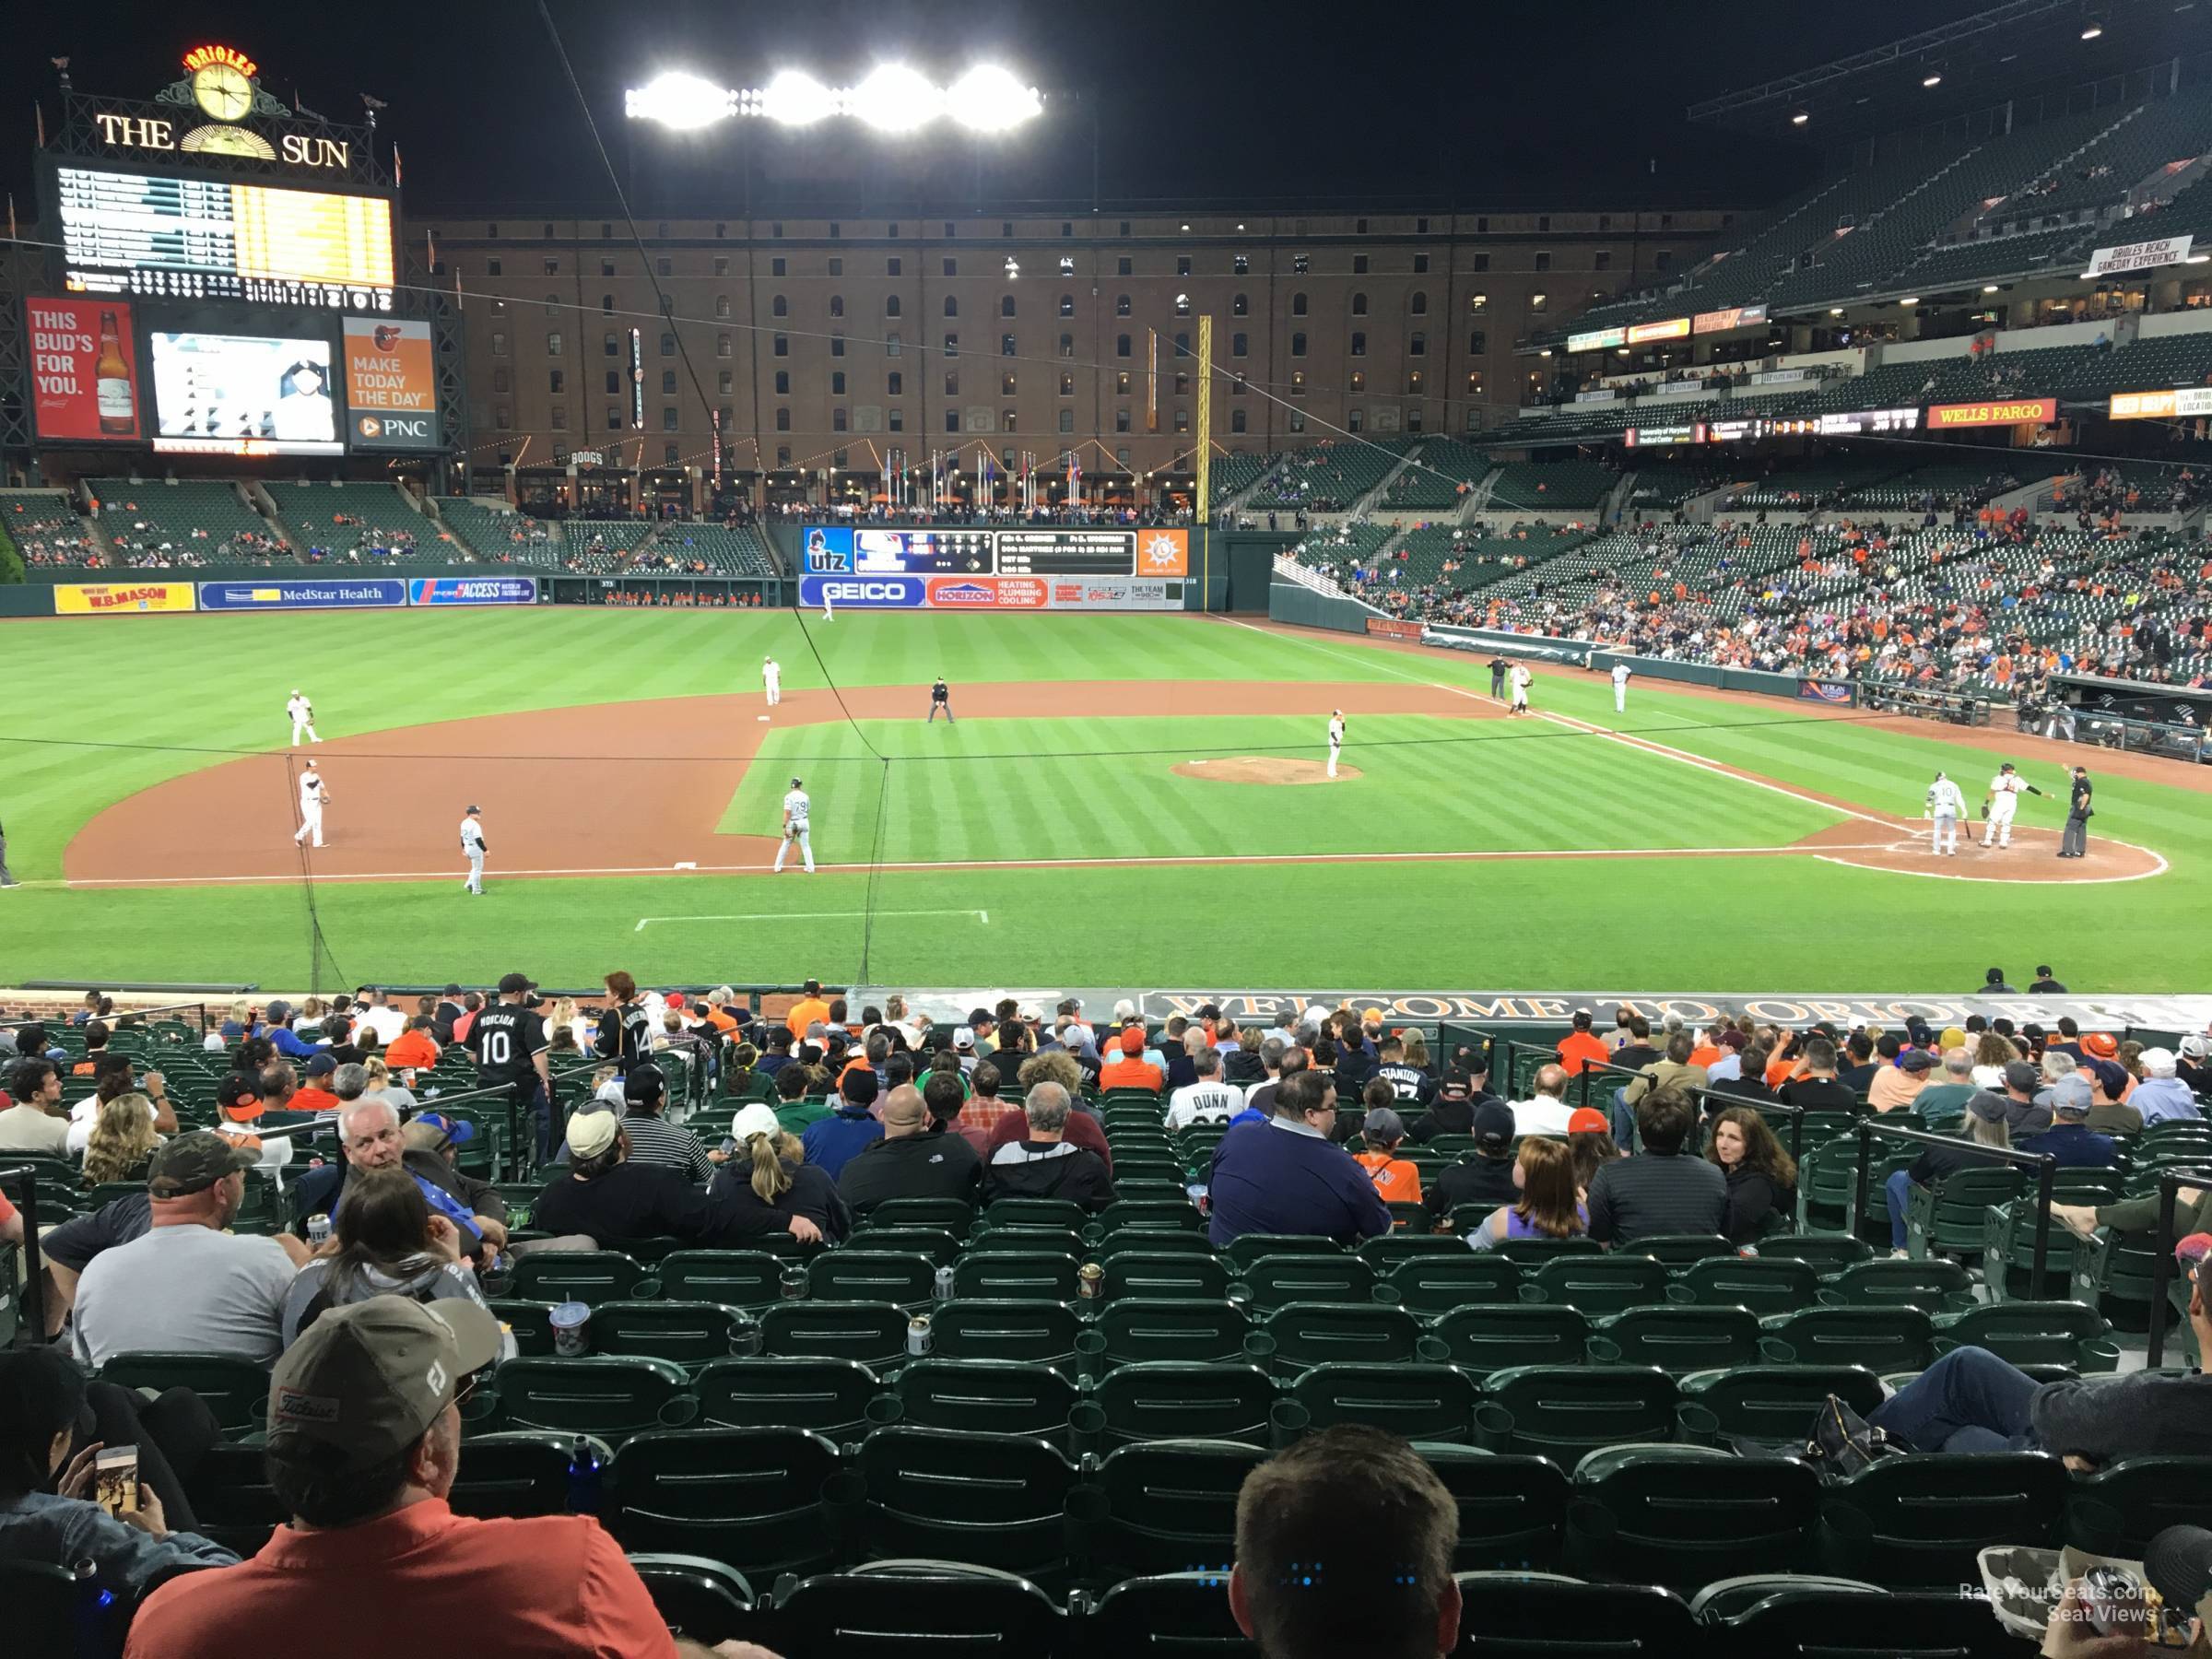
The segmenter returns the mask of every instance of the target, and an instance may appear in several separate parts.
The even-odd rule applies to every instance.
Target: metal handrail
[[[1876,1135],[1926,1147],[1957,1148],[1962,1145],[1970,1146],[1978,1159],[2036,1171],[2038,1182],[2038,1208],[2030,1278],[2030,1300],[2041,1300],[2044,1294],[2053,1187],[2057,1160],[2053,1155],[1982,1146],[1934,1132],[1887,1125],[1872,1120],[1862,1120],[1857,1128],[1859,1149],[1855,1171],[1851,1218],[1853,1228],[1865,1206],[1873,1146]]]
[[[2185,1183],[2212,1188],[2212,1170],[2167,1168],[2159,1172],[2159,1210],[2156,1237],[2159,1241],[2152,1267],[2151,1300],[2146,1363],[2147,1369],[2157,1369],[2163,1363],[2164,1317],[2169,1280],[2176,1265],[2172,1253],[2173,1214],[2180,1187]]]
[[[20,1191],[10,1194],[20,1214],[24,1236],[22,1247],[26,1278],[25,1314],[31,1330],[28,1346],[42,1346],[47,1340],[46,1300],[40,1241],[38,1183],[34,1169],[20,1165],[0,1171],[0,1191],[9,1191],[11,1182]],[[0,1286],[0,1293],[12,1294],[12,1288]]]

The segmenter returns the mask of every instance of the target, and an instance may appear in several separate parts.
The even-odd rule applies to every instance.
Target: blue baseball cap
[[[445,1139],[457,1146],[466,1144],[475,1138],[476,1129],[473,1124],[465,1120],[454,1120],[444,1114],[434,1112],[425,1112],[418,1115],[412,1122],[436,1129]]]

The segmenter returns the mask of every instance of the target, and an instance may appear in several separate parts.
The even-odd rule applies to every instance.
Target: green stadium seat
[[[1877,1409],[1886,1396],[1879,1377],[1865,1367],[1839,1365],[1755,1364],[1680,1378],[1681,1402],[1677,1414],[1684,1438],[1711,1444],[1722,1434],[1747,1439],[1774,1447],[1801,1447],[1809,1441],[1816,1416],[1832,1394],[1863,1417]]]
[[[1931,1253],[1978,1260],[1984,1245],[1985,1230],[1983,1211],[1993,1205],[2008,1205],[2020,1197],[2022,1178],[2018,1171],[2009,1167],[1964,1168],[1948,1175],[1937,1188],[1912,1186],[1907,1206],[1908,1249],[1913,1259],[1924,1259]]]
[[[504,1428],[592,1435],[617,1446],[632,1434],[687,1424],[698,1409],[683,1369],[669,1361],[640,1356],[596,1356],[575,1359],[515,1359],[500,1365],[495,1380],[499,1423]]]
[[[1042,1438],[1008,1433],[956,1432],[919,1427],[889,1427],[871,1432],[830,1483],[830,1510],[851,1527],[865,1559],[937,1559],[983,1566],[1049,1583],[1066,1578],[1073,1555],[1067,1505],[1077,1486],[1077,1471],[1063,1453]]]
[[[639,1281],[646,1277],[639,1261],[625,1253],[609,1251],[538,1251],[516,1256],[508,1294],[516,1300],[557,1303],[573,1300],[594,1306],[601,1302],[632,1299],[639,1295]]]
[[[1820,1305],[1840,1307],[1916,1308],[1932,1316],[1959,1312],[1973,1302],[1971,1277],[1959,1263],[1942,1259],[1920,1260],[1884,1258],[1858,1264],[1823,1282],[1818,1296]]]
[[[549,1322],[553,1304],[493,1298],[487,1304],[514,1340],[516,1354],[528,1357],[549,1357],[556,1353],[555,1340]]]
[[[1119,1249],[1103,1257],[1100,1298],[1140,1297],[1226,1300],[1237,1279],[1226,1261],[1210,1253],[1174,1253],[1146,1249]]]
[[[1428,1335],[1444,1346],[1449,1361],[1477,1376],[1522,1366],[1579,1364],[1585,1360],[1592,1326],[1588,1316],[1576,1308],[1525,1303],[1517,1305],[1472,1305],[1455,1309],[1432,1321]]]
[[[901,1252],[855,1252],[846,1248],[824,1252],[806,1265],[807,1300],[818,1301],[872,1302],[894,1304],[911,1313],[924,1311],[935,1300],[936,1266],[926,1255]]]
[[[589,1328],[594,1351],[604,1354],[653,1356],[694,1371],[712,1361],[728,1358],[735,1351],[740,1332],[758,1333],[753,1322],[737,1309],[712,1302],[657,1300],[606,1301],[594,1310]]]
[[[1364,1240],[1354,1253],[1372,1265],[1386,1277],[1406,1262],[1419,1257],[1461,1259],[1472,1254],[1464,1240],[1448,1234],[1409,1231],[1397,1231]]]
[[[699,1404],[698,1422],[706,1428],[801,1428],[840,1441],[864,1433],[868,1424],[868,1403],[879,1394],[879,1381],[867,1367],[848,1359],[747,1357],[719,1361],[701,1369],[691,1383]]]
[[[1244,1312],[1226,1300],[1135,1297],[1110,1299],[1100,1303],[1091,1329],[1083,1333],[1078,1342],[1095,1371],[1140,1360],[1172,1359],[1201,1362],[1241,1360],[1249,1357],[1248,1339],[1254,1334]]]
[[[1377,1300],[1377,1282],[1373,1268],[1363,1259],[1338,1252],[1333,1254],[1301,1252],[1256,1255],[1245,1262],[1233,1295],[1241,1295],[1258,1313],[1267,1313],[1295,1301],[1332,1301],[1370,1305]]]
[[[982,1298],[1065,1302],[1077,1300],[1080,1293],[1078,1259],[1074,1255],[997,1251],[964,1255],[954,1265],[953,1294],[956,1299]]]
[[[784,1263],[763,1252],[729,1250],[685,1250],[665,1255],[656,1272],[660,1295],[668,1299],[711,1301],[755,1312],[783,1299]]]
[[[1041,1198],[1014,1197],[998,1199],[986,1206],[980,1218],[982,1228],[993,1230],[1015,1226],[1063,1228],[1079,1231],[1089,1218],[1082,1206],[1071,1200]]]
[[[1459,1444],[1416,1441],[1416,1450],[1429,1463],[1458,1502],[1460,1524],[1453,1558],[1454,1571],[1549,1571],[1556,1568],[1563,1547],[1571,1495],[1569,1479],[1557,1464],[1544,1457],[1497,1454]]]
[[[931,1320],[932,1352],[947,1359],[1007,1360],[1047,1366],[1073,1378],[1077,1369],[1077,1335],[1085,1323],[1073,1306],[1060,1301],[962,1298],[938,1305]]]
[[[1783,1257],[1746,1257],[1731,1255],[1692,1263],[1668,1288],[1669,1300],[1704,1307],[1741,1307],[1759,1315],[1784,1313],[1815,1304],[1819,1283],[1814,1269],[1806,1263]]]
[[[1929,1315],[1913,1307],[1843,1307],[1818,1308],[1764,1321],[1761,1350],[1767,1363],[1863,1366],[1878,1375],[1924,1370],[1934,1356],[1934,1329]]]
[[[1734,1571],[1789,1572],[1809,1571],[1816,1565],[1821,1487],[1812,1465],[1794,1458],[1741,1459],[1724,1450],[1683,1445],[1622,1445],[1588,1453],[1575,1467],[1566,1556],[1568,1570],[1592,1576],[1628,1578],[1689,1591]]]
[[[1279,1235],[1246,1233],[1232,1241],[1222,1253],[1241,1271],[1265,1255],[1308,1254],[1325,1257],[1339,1256],[1347,1253],[1335,1240],[1309,1235]]]
[[[912,1225],[894,1226],[885,1223],[853,1234],[831,1254],[878,1253],[918,1254],[927,1259],[935,1268],[953,1264],[962,1253],[962,1238],[944,1227]]]
[[[1342,1423],[1360,1423],[1386,1429],[1409,1440],[1471,1445],[1477,1391],[1476,1382],[1456,1366],[1434,1363],[1376,1364],[1358,1362],[1327,1362],[1309,1368],[1292,1385],[1288,1396],[1305,1410],[1311,1428],[1321,1429]]]
[[[265,1453],[260,1446],[222,1441],[207,1448],[192,1466],[185,1488],[192,1503],[200,1534],[244,1557],[255,1553],[265,1544],[274,1528],[290,1522],[288,1508],[269,1484]]]
[[[1124,1580],[1109,1587],[1081,1622],[1085,1653],[1098,1656],[1146,1654],[1151,1659],[1259,1659],[1259,1648],[1241,1634],[1230,1607],[1224,1574],[1218,1572],[1172,1572]]]
[[[176,1352],[144,1350],[113,1354],[98,1369],[97,1379],[128,1389],[147,1388],[159,1393],[172,1387],[185,1387],[199,1395],[209,1407],[227,1439],[266,1431],[269,1370],[245,1356],[218,1352]]]
[[[1894,1659],[1912,1655],[1942,1655],[1946,1659],[2019,1659],[2023,1644],[1998,1624],[1986,1602],[1950,1591],[1899,1592],[1849,1581],[1793,1576],[1725,1581],[1708,1586],[1692,1604],[1701,1621],[1698,1651],[1725,1659]]]
[[[1865,1241],[1853,1235],[1841,1233],[1800,1232],[1795,1234],[1779,1234],[1762,1238],[1759,1245],[1761,1259],[1786,1259],[1805,1262],[1824,1277],[1872,1258],[1873,1247]]]
[[[2212,1479],[2212,1456],[2161,1456],[2130,1458],[2089,1475],[2075,1477],[2067,1498],[2064,1532],[2065,1541],[2079,1549],[2122,1559],[2141,1560],[2150,1538],[2171,1524],[2203,1524],[2206,1493]]]
[[[1993,1206],[1984,1212],[1983,1274],[1994,1300],[2032,1299],[2036,1222],[2041,1212],[2031,1197],[2010,1204]],[[2074,1270],[2078,1236],[2054,1219],[2048,1223],[2045,1244],[2045,1272],[2041,1292],[2045,1299],[2063,1294]],[[2093,1207],[2117,1201],[2116,1185],[2054,1197],[2056,1202]],[[2102,1171],[2060,1171],[2060,1174],[2097,1174]]]
[[[532,1431],[482,1433],[469,1439],[448,1502],[455,1513],[481,1519],[524,1518],[569,1512],[572,1501],[571,1467],[575,1436]],[[606,1446],[595,1444],[594,1450],[604,1463],[610,1455]]]
[[[950,1430],[1040,1435],[1059,1442],[1068,1439],[1083,1397],[1077,1384],[1047,1366],[1004,1359],[956,1359],[932,1356],[912,1360],[900,1371],[888,1395],[878,1397],[876,1413],[899,1423]],[[883,1408],[885,1399],[897,1402],[895,1415]]]
[[[1448,1357],[1442,1346],[1427,1337],[1419,1320],[1404,1310],[1384,1305],[1299,1301],[1280,1306],[1259,1322],[1258,1331],[1273,1343],[1269,1361],[1277,1377],[1291,1377],[1308,1367],[1327,1362],[1347,1361],[1372,1364],[1404,1364],[1418,1359],[1441,1362]]]
[[[2118,1368],[2119,1346],[2110,1338],[2108,1324],[2096,1312],[2080,1302],[2009,1300],[1977,1306],[1936,1323],[1936,1346],[1938,1354],[1959,1347],[1980,1347],[2017,1365],[2057,1365],[2073,1367],[2083,1372],[2111,1372]]]
[[[966,1238],[975,1220],[974,1206],[964,1200],[953,1198],[908,1198],[883,1200],[858,1220],[855,1238],[867,1231],[896,1227],[919,1227],[944,1230],[958,1238]]]
[[[1396,1294],[1399,1305],[1423,1318],[1444,1314],[1465,1305],[1516,1305],[1523,1272],[1517,1264],[1489,1253],[1471,1252],[1458,1240],[1447,1240],[1454,1253],[1421,1253],[1408,1256],[1391,1268],[1382,1282]]]
[[[672,1634],[683,1636],[711,1648],[743,1636],[753,1625],[751,1583],[727,1561],[695,1556],[662,1553],[632,1554],[628,1558],[653,1602],[654,1609]]]
[[[1687,1268],[1696,1264],[1716,1258],[1738,1258],[1737,1246],[1722,1235],[1716,1234],[1660,1234],[1647,1235],[1621,1247],[1620,1253],[1653,1258],[1671,1268]]]
[[[1130,1228],[1166,1228],[1205,1234],[1207,1227],[1206,1219],[1185,1199],[1131,1200],[1123,1198],[1102,1208],[1088,1224],[1097,1240],[1109,1239],[1121,1230]]]
[[[1152,1359],[1117,1366],[1097,1381],[1087,1399],[1102,1413],[1101,1438],[1108,1447],[1136,1441],[1173,1440],[1232,1441],[1269,1445],[1276,1430],[1277,1387],[1257,1365]]]
[[[2067,1473],[2059,1458],[2043,1453],[2006,1452],[1985,1453],[1921,1453],[1878,1460],[1847,1481],[1830,1488],[1824,1507],[1822,1548],[1827,1570],[1899,1588],[1945,1588],[1979,1582],[1978,1552],[1995,1545],[2053,1547],[2059,1539],[2069,1487]]]
[[[1023,1258],[1037,1256],[1072,1256],[1081,1260],[1087,1248],[1082,1235],[1068,1228],[1017,1226],[976,1230],[959,1250],[959,1258],[963,1260],[990,1255],[1012,1255]]]
[[[1492,1373],[1484,1382],[1478,1428],[1481,1442],[1491,1450],[1547,1456],[1570,1465],[1589,1451],[1629,1441],[1669,1441],[1675,1434],[1678,1390],[1673,1380],[1654,1367],[1537,1365]]]
[[[894,1370],[908,1358],[908,1313],[896,1304],[879,1301],[804,1300],[786,1300],[764,1311],[759,1317],[766,1355],[778,1358],[852,1359],[879,1372]]]
[[[1106,1497],[1106,1511],[1096,1528],[1092,1567],[1102,1581],[1210,1568],[1224,1575],[1233,1560],[1236,1500],[1244,1478],[1267,1454],[1257,1445],[1227,1441],[1184,1439],[1124,1444],[1112,1451],[1099,1464],[1095,1481]]]
[[[1065,1647],[1067,1617],[1045,1591],[1014,1575],[940,1561],[882,1563],[877,1569],[807,1577],[782,1593],[764,1633],[779,1652],[800,1659],[818,1654],[844,1659],[912,1659],[920,1653],[954,1659],[1055,1653]]]
[[[1524,1301],[1573,1308],[1594,1317],[1620,1312],[1633,1307],[1664,1304],[1670,1280],[1666,1266],[1653,1258],[1638,1255],[1615,1254],[1596,1256],[1572,1255],[1544,1263],[1524,1281],[1519,1293]]]
[[[1622,1655],[1686,1655],[1699,1653],[1699,1630],[1684,1602],[1658,1586],[1594,1584],[1546,1574],[1479,1571],[1456,1574],[1464,1604],[1458,1654],[1500,1655],[1512,1659],[1616,1659]]]
[[[1592,1363],[1653,1366],[1675,1375],[1756,1363],[1759,1356],[1760,1329],[1758,1316],[1742,1307],[1707,1307],[1676,1304],[1631,1309],[1598,1323],[1589,1341],[1589,1357]]]

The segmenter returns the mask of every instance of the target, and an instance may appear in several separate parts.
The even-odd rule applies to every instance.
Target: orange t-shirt
[[[1371,1173],[1378,1194],[1385,1204],[1417,1203],[1422,1200],[1418,1167],[1409,1160],[1394,1158],[1390,1153],[1371,1151],[1355,1155],[1358,1162]]]
[[[830,1006],[826,1000],[818,997],[801,1000],[793,1006],[784,1023],[794,1039],[803,1039],[809,1024],[818,1021],[828,1025]]]
[[[337,1111],[342,1103],[333,1093],[315,1085],[307,1085],[299,1088],[286,1104],[283,1110],[298,1112],[322,1112]]]
[[[383,1057],[386,1066],[394,1069],[412,1067],[428,1068],[435,1065],[440,1055],[440,1048],[428,1032],[409,1029],[402,1032],[387,1046]]]
[[[1099,1086],[1101,1090],[1119,1088],[1147,1088],[1157,1092],[1161,1088],[1164,1080],[1159,1067],[1143,1059],[1138,1056],[1123,1055],[1105,1064],[1100,1070]]]
[[[1722,1049],[1709,1044],[1701,1044],[1691,1051],[1688,1065],[1709,1068],[1722,1058]]]
[[[1594,1032],[1572,1031],[1558,1043],[1556,1051],[1562,1067],[1570,1077],[1578,1076],[1592,1063],[1605,1063],[1610,1059],[1611,1050]]]
[[[1764,1080],[1770,1088],[1778,1088],[1791,1075],[1797,1064],[1796,1056],[1780,1058],[1771,1061],[1766,1068]]]

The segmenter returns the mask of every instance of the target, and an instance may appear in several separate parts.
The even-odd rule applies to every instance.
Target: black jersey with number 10
[[[480,1083],[486,1086],[515,1084],[535,1074],[534,1057],[547,1048],[547,1041],[543,1018],[536,1013],[518,1006],[500,1004],[481,1009],[470,1031],[467,1045],[477,1053]]]

